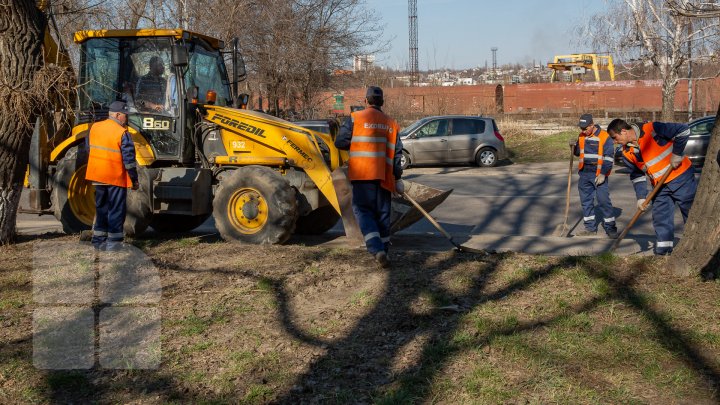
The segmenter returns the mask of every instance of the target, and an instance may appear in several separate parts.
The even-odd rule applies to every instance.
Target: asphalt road
[[[433,217],[452,235],[455,241],[474,247],[497,250],[509,250],[548,254],[596,253],[607,248],[611,242],[600,229],[596,238],[555,238],[553,234],[557,226],[563,224],[567,183],[568,164],[561,162],[534,164],[507,164],[492,168],[482,168],[471,166],[431,167],[409,168],[403,178],[444,190],[452,188],[453,192],[446,201],[432,212]],[[609,179],[611,196],[619,230],[623,229],[635,212],[635,195],[625,168],[617,167]],[[395,244],[406,248],[447,249],[449,245],[429,221],[424,219],[397,234]],[[649,253],[654,239],[650,213],[646,213],[635,225],[617,252],[624,254]],[[54,217],[18,214],[18,231],[22,234],[38,234],[61,231],[61,227]],[[582,229],[582,215],[577,188],[577,175],[574,170],[568,225],[576,230]],[[322,238],[294,239],[290,242],[309,244],[342,243],[342,227],[340,223]],[[216,232],[211,218],[194,232],[198,234],[211,234]],[[683,225],[681,214],[676,210],[676,237],[681,236]]]

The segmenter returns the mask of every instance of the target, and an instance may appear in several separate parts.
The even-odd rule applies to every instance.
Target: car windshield
[[[413,132],[414,131],[419,127],[424,124],[428,121],[428,118],[424,118],[422,119],[417,121],[407,127],[402,129],[399,134],[401,138],[406,136]]]

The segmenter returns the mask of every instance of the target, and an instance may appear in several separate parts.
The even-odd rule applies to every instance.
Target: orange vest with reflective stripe
[[[623,152],[626,158],[647,174],[650,178],[653,185],[664,175],[667,170],[671,170],[671,159],[673,142],[669,142],[663,146],[660,146],[653,137],[654,133],[652,122],[647,122],[642,127],[642,134],[645,135],[639,137],[638,144],[644,162],[638,160],[632,149],[627,149]],[[680,166],[669,175],[665,183],[669,182],[683,173],[691,166],[691,162],[688,157],[684,157]]]
[[[379,110],[371,107],[351,114],[353,121],[352,138],[349,153],[349,167],[348,174],[349,180],[381,180],[381,186],[387,190],[395,193],[395,181],[393,173],[393,164],[395,153],[395,146],[399,129],[398,124],[392,119]]]
[[[599,144],[597,154],[597,165],[596,176],[600,175],[603,162],[603,147],[607,140],[609,135],[606,131],[600,130],[598,138],[599,138]],[[584,150],[586,137],[581,132],[578,143],[579,149],[579,170],[582,170],[584,166],[585,152]],[[607,175],[608,177],[611,173],[611,170]]]
[[[123,126],[111,119],[106,119],[92,125],[89,135],[89,142],[90,148],[85,180],[122,187],[129,187],[132,185],[131,180],[123,163],[121,151],[121,139],[126,130]]]

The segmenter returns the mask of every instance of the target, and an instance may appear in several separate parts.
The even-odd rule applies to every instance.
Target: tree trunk
[[[0,244],[10,243],[15,236],[16,217],[29,150],[35,113],[33,91],[35,74],[42,65],[42,40],[45,23],[43,14],[38,10],[33,0],[0,0],[0,68],[0,146],[0,212]]]
[[[715,124],[707,151],[704,165],[697,193],[684,230],[683,237],[671,257],[669,264],[675,271],[681,274],[696,274],[701,273],[705,277],[718,277],[718,271],[720,267],[720,207],[720,126],[717,119],[720,115],[720,106],[719,104]]]
[[[678,81],[676,74],[666,73],[674,77],[666,77],[663,79],[662,92],[662,107],[661,120],[667,122],[671,122],[675,121],[674,115],[675,107],[675,98],[676,88]],[[670,66],[668,69],[672,69]]]

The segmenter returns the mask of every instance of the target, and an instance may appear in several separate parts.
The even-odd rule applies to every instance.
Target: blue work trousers
[[[95,196],[96,214],[93,229],[92,245],[97,249],[106,250],[111,250],[122,245],[124,234],[123,229],[126,213],[126,204],[127,188],[108,185],[95,185]]]
[[[694,170],[691,168],[684,173],[663,186],[656,195],[653,201],[652,211],[653,223],[656,235],[656,241],[654,253],[658,255],[666,255],[672,252],[674,245],[674,211],[676,202],[680,210],[685,223],[696,193],[697,185],[694,174]]]
[[[616,220],[613,214],[613,208],[609,193],[609,177],[606,177],[605,182],[596,187],[595,184],[596,172],[594,166],[591,170],[586,171],[584,170],[579,172],[579,176],[578,189],[582,207],[584,224],[586,229],[593,232],[597,231],[599,221],[596,220],[595,199],[597,196],[597,206],[603,217],[603,227],[607,233],[617,232],[616,224]]]
[[[352,188],[353,192],[352,203],[353,211],[363,234],[367,250],[373,255],[381,251],[388,252],[390,237],[391,201],[391,193],[380,186],[380,181],[352,181]]]

